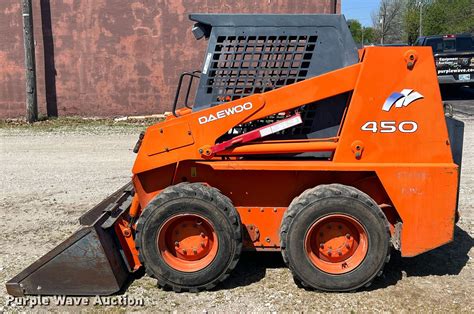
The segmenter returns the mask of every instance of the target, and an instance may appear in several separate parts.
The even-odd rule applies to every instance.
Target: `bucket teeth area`
[[[130,183],[120,189],[82,216],[80,220],[82,227],[67,239],[29,266],[16,276],[7,282],[6,287],[8,293],[14,296],[37,295],[109,295],[119,291],[129,278],[129,272],[124,260],[120,254],[120,250],[114,229],[109,227],[113,225],[112,219],[119,217],[127,208],[122,208],[130,205],[132,188]]]

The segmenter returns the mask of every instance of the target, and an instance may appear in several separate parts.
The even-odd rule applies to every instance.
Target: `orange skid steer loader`
[[[357,50],[343,17],[338,15],[245,15],[193,14],[189,17],[196,22],[192,30],[195,37],[209,39],[202,70],[183,73],[180,78],[172,115],[141,133],[135,149],[137,154],[131,182],[79,218],[81,229],[8,282],[7,291],[14,296],[33,294],[56,295],[106,295],[118,292],[137,270],[144,268],[162,288],[194,292],[213,288],[227,278],[238,262],[241,251],[280,251],[299,286],[328,291],[348,291],[369,285],[381,273],[394,248],[406,257],[414,256],[453,241],[462,151],[463,124],[444,113],[431,47],[370,47]],[[189,95],[194,88],[197,94],[191,106]],[[186,93],[179,93],[183,84],[187,86]]]

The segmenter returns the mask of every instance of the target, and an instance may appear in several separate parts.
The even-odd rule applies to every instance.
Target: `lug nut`
[[[175,241],[174,245],[175,243],[175,246],[179,247],[179,241]]]
[[[345,244],[345,247],[348,249],[350,249],[350,245],[349,244]]]
[[[193,249],[193,253],[196,255],[197,254],[197,250],[195,249]]]
[[[201,242],[201,247],[205,248],[203,247],[205,247],[205,243],[203,242]]]
[[[184,249],[182,250],[183,254],[186,254],[187,253],[186,249]]]
[[[201,232],[200,235],[201,237],[205,237],[205,236],[204,232]]]
[[[340,249],[338,252],[339,257],[340,256],[342,255],[342,251]]]
[[[321,249],[325,248],[324,247],[324,243],[321,243],[320,246]]]
[[[350,239],[350,234],[346,234],[346,238],[349,239]]]

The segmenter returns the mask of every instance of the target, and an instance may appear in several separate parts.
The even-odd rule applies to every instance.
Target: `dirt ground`
[[[148,310],[201,312],[206,311],[259,311],[404,312],[471,312],[474,307],[472,293],[474,289],[473,239],[474,233],[474,119],[467,117],[465,128],[464,155],[460,196],[460,209],[462,217],[455,230],[455,241],[438,249],[414,258],[403,258],[394,254],[383,275],[370,288],[354,293],[326,293],[306,291],[295,285],[279,254],[274,253],[262,255],[244,254],[236,269],[228,280],[213,291],[196,294],[166,292],[156,288],[154,280],[146,277],[134,281],[125,293],[126,297],[144,300],[144,307],[121,307],[81,306],[85,310],[98,311],[105,309],[119,311],[127,310],[136,311]],[[3,224],[0,240],[0,312],[29,309],[18,305],[8,306],[5,282],[67,237],[78,228],[77,220],[82,213],[128,181],[134,157],[132,148],[142,127],[86,125],[75,128],[32,129],[23,127],[0,128],[1,193],[0,206],[0,218]],[[75,311],[74,307],[39,306],[34,309],[62,311]]]

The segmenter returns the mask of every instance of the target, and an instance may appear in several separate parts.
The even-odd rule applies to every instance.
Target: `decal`
[[[205,124],[212,121],[218,120],[237,113],[241,113],[241,112],[250,110],[253,108],[253,104],[250,102],[246,102],[246,103],[234,106],[234,107],[229,108],[218,111],[214,114],[210,114],[207,116],[202,116],[198,118],[199,124]]]
[[[207,74],[207,73],[209,66],[209,65],[211,61],[212,53],[208,53],[206,58],[202,72],[202,74]]]
[[[285,120],[285,121],[278,122],[270,126],[263,128],[259,131],[261,137],[264,137],[268,135],[273,134],[297,125],[303,123],[303,122],[300,115],[293,117]]]
[[[417,92],[411,89],[404,89],[399,93],[400,92],[395,92],[390,95],[386,100],[382,107],[382,110],[387,112],[390,111],[394,104],[396,108],[398,108],[405,107],[417,100],[424,98],[424,96]]]
[[[368,131],[374,133],[393,133],[398,131],[402,133],[412,133],[416,132],[418,128],[418,124],[414,121],[403,121],[398,123],[395,121],[382,121],[379,123],[375,121],[367,121],[361,128],[362,131]]]

